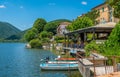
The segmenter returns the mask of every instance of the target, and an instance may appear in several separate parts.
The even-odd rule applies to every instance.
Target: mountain
[[[16,34],[12,35],[11,36],[6,38],[6,40],[20,40],[24,39],[24,35],[29,29],[22,31]]]
[[[48,23],[52,23],[53,22],[59,24],[63,22],[73,22],[71,20],[65,19],[59,19],[51,21]]]
[[[7,40],[19,40],[24,39],[24,35],[27,31],[31,29],[30,27],[29,29],[28,29],[24,31],[19,32],[10,36],[5,39]],[[60,24],[62,22],[72,22],[70,20],[64,19],[56,19],[58,20],[54,20],[47,23],[53,23]]]
[[[20,30],[12,25],[12,24],[5,22],[0,22],[0,39],[4,39],[16,34],[20,33],[22,31]]]

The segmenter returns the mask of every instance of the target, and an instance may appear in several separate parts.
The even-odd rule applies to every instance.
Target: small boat
[[[45,62],[40,64],[41,70],[47,70],[51,71],[52,69],[52,71],[57,70],[61,71],[62,70],[78,70],[78,61],[74,58],[61,58],[59,57],[54,60],[53,61],[49,60],[44,61],[43,59],[43,62]]]
[[[74,63],[53,63],[55,64],[51,63],[42,63],[41,65],[40,63],[41,70],[46,70],[53,71],[57,70],[60,71],[65,70],[63,71],[68,70],[78,70],[78,64]]]
[[[46,63],[56,64],[54,63],[58,64],[62,63],[60,64],[78,64],[78,61],[71,61],[67,60],[69,61],[63,61],[65,60],[61,61],[63,60],[58,61],[57,60],[53,61],[49,61]]]
[[[61,61],[59,60],[71,61],[76,61],[76,58],[57,58],[54,60],[58,60]]]

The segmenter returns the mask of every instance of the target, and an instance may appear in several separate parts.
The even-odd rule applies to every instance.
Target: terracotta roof
[[[76,30],[72,32],[67,33],[64,35],[71,35],[77,33],[81,33],[85,32],[89,33],[89,32],[93,31],[94,28],[95,32],[103,32],[101,33],[106,32],[111,32],[114,27],[115,27],[116,23],[112,22],[109,22],[104,24],[100,24],[93,26],[89,27]]]
[[[106,4],[106,2],[103,3],[98,5],[92,8],[93,11],[95,8],[96,8]]]

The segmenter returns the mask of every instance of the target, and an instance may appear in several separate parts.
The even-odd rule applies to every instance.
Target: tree
[[[28,42],[35,38],[36,38],[36,33],[34,31],[30,30],[26,32],[24,36],[26,41],[28,41]]]
[[[36,28],[32,27],[31,30],[32,31],[37,34],[38,34],[38,30]]]
[[[63,43],[64,41],[64,37],[62,36],[56,36],[55,39],[56,42],[59,43]]]
[[[37,29],[39,34],[41,32],[42,32],[44,27],[46,24],[47,23],[46,20],[42,19],[43,18],[38,18],[34,23],[33,27]]]
[[[113,7],[117,5],[116,4],[120,1],[118,0],[106,0],[109,5]]]
[[[116,25],[114,29],[113,29],[107,41],[107,45],[110,47],[116,46],[120,46],[120,22],[117,24]]]
[[[44,38],[48,38],[49,33],[46,31],[42,31],[39,35],[40,40],[41,39]]]
[[[42,43],[48,43],[49,45],[50,41],[50,38],[42,38]]]
[[[53,33],[52,32],[48,32],[48,38],[52,39]]]
[[[67,28],[66,29],[70,31],[73,31],[73,29],[74,31],[73,26],[69,25],[65,27]]]
[[[40,40],[38,39],[34,39],[30,41],[30,46],[33,48],[42,48],[42,44]]]
[[[93,10],[85,14],[85,16],[90,18],[93,22],[93,24],[96,24],[97,23],[96,19],[101,15],[99,15],[99,11],[95,10]]]
[[[119,18],[120,18],[120,0],[106,0],[109,5],[114,8],[114,12],[113,13],[114,17]]]
[[[57,24],[53,22],[49,23],[47,23],[44,28],[45,31],[52,32],[54,34],[56,34],[56,29],[57,31],[58,24]]]
[[[93,23],[91,19],[87,17],[83,16],[85,17],[78,17],[75,21],[71,22],[73,23],[66,28],[69,29],[68,27],[70,27],[70,29],[77,30],[83,28],[89,27],[93,25]]]
[[[52,32],[42,31],[39,35],[40,40],[41,39],[43,38],[47,38],[51,39],[53,35],[53,33]]]
[[[108,36],[108,40],[107,40],[97,48],[99,48],[99,53],[101,53],[106,56],[109,56],[107,55],[111,56],[116,55],[116,56],[120,56],[120,22],[117,24],[116,25],[114,29],[113,29],[109,37]],[[95,44],[95,46],[96,46],[96,45]]]

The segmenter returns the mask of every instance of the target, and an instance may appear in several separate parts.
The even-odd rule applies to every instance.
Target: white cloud
[[[6,6],[4,5],[0,5],[0,8],[6,8]]]
[[[83,1],[80,3],[83,5],[87,5],[87,2]]]
[[[21,9],[25,7],[21,6],[20,6]]]
[[[48,5],[52,6],[56,5],[56,3],[48,3]]]

